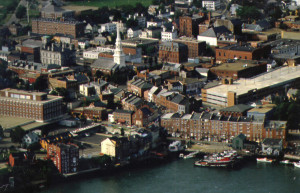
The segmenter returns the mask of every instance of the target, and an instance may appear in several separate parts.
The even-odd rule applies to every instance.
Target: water
[[[41,193],[199,193],[253,193],[300,193],[300,168],[294,168],[293,166],[277,165],[266,163],[249,163],[240,169],[236,170],[232,170],[221,168],[202,168],[193,166],[194,159],[180,160],[157,166],[146,167],[141,169],[130,169],[108,176],[104,176],[81,180],[74,182],[70,182],[51,187]]]

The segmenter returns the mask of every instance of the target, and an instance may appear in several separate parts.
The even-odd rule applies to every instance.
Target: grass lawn
[[[0,0],[0,5],[4,7],[8,6],[11,2],[11,0]],[[15,1],[18,3],[16,4],[17,6],[20,0]]]
[[[87,6],[101,7],[106,6],[110,8],[113,8],[117,6],[126,5],[131,5],[135,6],[136,3],[141,3],[145,6],[147,6],[151,5],[152,0],[81,0],[77,1],[72,1],[70,5]]]

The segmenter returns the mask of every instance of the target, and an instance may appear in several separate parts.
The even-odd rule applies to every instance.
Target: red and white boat
[[[193,164],[196,166],[205,167],[226,167],[233,166],[234,162],[235,163],[237,155],[236,152],[223,152],[225,153],[218,154],[214,154],[211,156],[205,156],[204,159],[197,161]]]
[[[267,163],[271,163],[274,161],[271,159],[269,159],[265,157],[266,158],[256,158],[257,162]]]

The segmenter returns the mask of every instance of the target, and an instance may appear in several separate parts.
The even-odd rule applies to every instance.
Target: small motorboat
[[[293,163],[295,167],[300,168],[300,160],[299,162],[295,162]]]
[[[257,159],[256,158],[257,162],[267,163],[271,163],[274,161],[271,159],[269,159],[265,157],[266,158],[258,158]]]
[[[288,160],[283,160],[279,162],[282,164],[293,164]]]

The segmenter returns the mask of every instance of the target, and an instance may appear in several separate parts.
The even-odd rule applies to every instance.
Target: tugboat
[[[237,159],[237,155],[235,151],[229,152],[225,151],[224,153],[218,154],[214,154],[210,156],[205,156],[204,159],[197,161],[193,164],[196,166],[205,167],[233,167]]]

